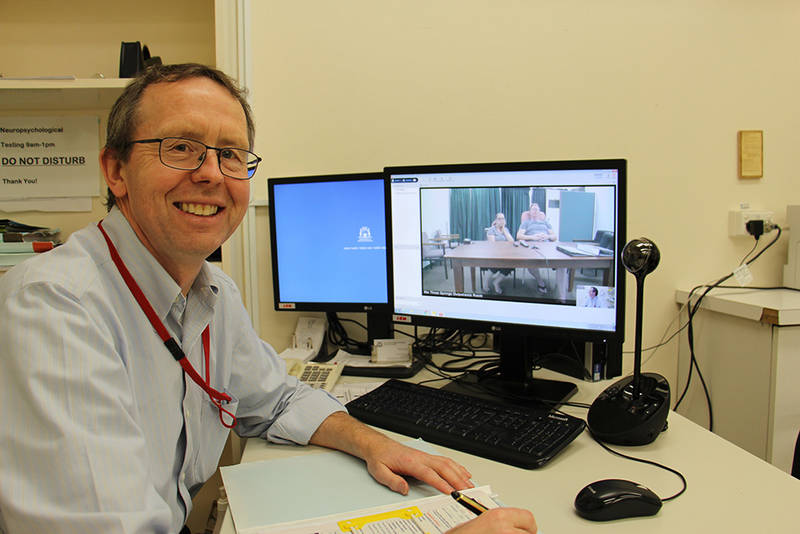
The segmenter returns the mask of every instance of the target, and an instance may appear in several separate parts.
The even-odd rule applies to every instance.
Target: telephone
[[[294,376],[316,389],[322,389],[327,391],[331,391],[342,372],[344,366],[338,363],[329,363],[307,362],[296,359],[286,358],[286,362],[288,374]]]

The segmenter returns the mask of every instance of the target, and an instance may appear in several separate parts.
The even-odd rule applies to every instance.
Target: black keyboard
[[[351,415],[368,424],[472,454],[523,468],[534,468],[542,466],[554,457],[583,431],[585,424],[583,420],[545,410],[511,406],[462,394],[396,380],[390,380],[374,390],[350,402],[346,406]]]

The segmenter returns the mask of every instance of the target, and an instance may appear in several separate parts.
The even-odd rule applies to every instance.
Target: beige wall
[[[125,41],[140,41],[148,46],[153,56],[161,56],[164,62],[176,63],[192,61],[214,65],[215,54],[214,0],[171,0],[167,2],[156,0],[143,0],[135,2],[110,2],[106,0],[79,0],[67,2],[48,0],[27,0],[23,2],[0,1],[0,73],[8,77],[58,76],[73,75],[79,78],[94,78],[99,73],[108,78],[117,78],[119,71],[120,42]],[[99,196],[92,202],[92,211],[75,213],[45,212],[0,213],[0,218],[9,218],[27,223],[61,228],[64,240],[72,232],[101,217],[107,212]],[[100,144],[105,143],[105,121],[109,110],[98,107],[65,110],[8,109],[0,102],[0,115],[19,115],[93,114],[101,117]],[[101,177],[101,190],[105,196],[106,189]]]
[[[395,3],[364,0],[279,2],[255,0],[252,15],[253,102],[257,120],[257,151],[264,157],[255,194],[264,199],[267,176],[380,170],[384,165],[619,157],[628,158],[629,186],[628,237],[652,237],[662,252],[662,264],[647,280],[644,344],[655,344],[677,312],[673,290],[716,279],[733,268],[752,245],[752,240],[727,237],[727,212],[743,201],[775,212],[778,224],[784,222],[786,204],[800,202],[795,172],[798,136],[797,88],[800,84],[800,67],[793,56],[800,47],[800,5],[794,1],[747,2],[626,0],[545,2],[529,0],[410,0]],[[764,129],[764,178],[746,181],[737,178],[736,135],[741,129]],[[294,324],[272,310],[271,278],[262,263],[262,335],[282,350]],[[782,243],[752,266],[756,284],[779,284],[787,247]],[[646,368],[664,373],[676,389],[677,344],[673,343],[653,356]],[[627,350],[633,349],[633,291],[628,292]]]

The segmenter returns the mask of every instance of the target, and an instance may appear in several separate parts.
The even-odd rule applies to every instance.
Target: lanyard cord
[[[102,221],[98,221],[98,226],[107,244],[112,260],[133,296],[170,353],[197,385],[201,387],[209,396],[212,402],[220,410],[220,420],[225,427],[232,428],[237,423],[234,415],[222,407],[221,402],[229,402],[232,398],[227,394],[216,390],[210,386],[209,373],[210,361],[210,330],[208,324],[202,334],[202,338],[205,360],[205,382],[200,376],[189,361],[182,349],[170,335],[140,288],[128,270],[109,237],[102,226]],[[228,424],[223,418],[223,412],[230,416],[232,423]]]

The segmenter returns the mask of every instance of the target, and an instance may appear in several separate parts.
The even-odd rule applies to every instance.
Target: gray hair
[[[142,95],[147,87],[154,84],[176,82],[192,78],[208,78],[225,88],[240,104],[245,114],[247,125],[249,149],[252,150],[254,143],[255,127],[251,109],[246,99],[247,90],[238,86],[237,82],[223,72],[211,67],[194,63],[185,64],[153,65],[138,74],[117,99],[109,113],[105,148],[114,152],[120,161],[126,162],[130,156],[132,135],[137,125],[139,107]],[[116,200],[110,188],[107,193],[106,205],[109,211],[115,204]]]

